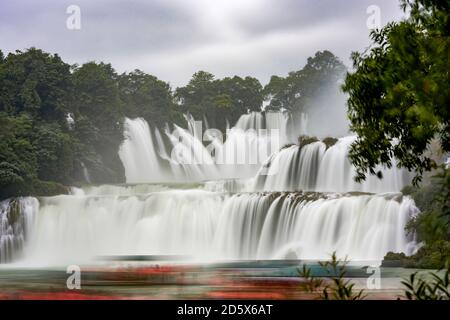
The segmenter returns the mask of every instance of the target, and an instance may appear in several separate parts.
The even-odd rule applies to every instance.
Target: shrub
[[[69,191],[68,188],[59,183],[47,181],[35,180],[32,185],[32,190],[33,188],[32,195],[35,196],[51,196],[63,194],[68,194]]]
[[[304,280],[301,285],[302,289],[303,290],[310,293],[321,292],[318,290],[322,289],[320,297],[325,300],[360,300],[365,298],[364,291],[360,290],[358,291],[354,290],[354,284],[349,280],[345,280],[346,270],[345,270],[349,260],[343,259],[345,260],[338,259],[335,252],[332,252],[331,261],[319,262],[320,266],[324,269],[331,280],[329,284],[323,285],[326,282],[322,279],[317,279],[312,276],[310,269],[303,265],[303,268],[299,270],[299,274]]]
[[[409,279],[402,281],[402,283],[406,288],[405,293],[405,297],[410,300],[450,300],[450,293],[449,289],[450,285],[450,269],[449,267],[442,277],[435,273],[429,273],[428,276],[431,280],[431,281],[419,276],[417,272],[410,275]]]

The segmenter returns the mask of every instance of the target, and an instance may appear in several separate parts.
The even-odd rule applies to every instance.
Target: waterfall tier
[[[399,194],[370,195],[305,192],[277,193],[250,193],[232,194],[206,191],[202,189],[161,189],[147,194],[139,193],[131,196],[128,187],[118,187],[114,190],[86,191],[82,194],[41,198],[39,211],[35,209],[33,231],[25,249],[24,264],[53,265],[88,262],[99,256],[112,255],[180,255],[196,260],[209,261],[228,259],[324,259],[335,250],[342,255],[347,255],[354,260],[381,260],[387,251],[411,253],[412,244],[403,231],[408,220],[417,210],[412,200]]]
[[[29,197],[25,198],[10,199],[0,202],[0,263],[4,263],[13,261],[21,255],[25,242],[29,236],[33,220],[37,213],[39,205],[37,199]]]
[[[396,167],[394,162],[394,166],[388,169],[380,167],[376,170],[382,171],[382,180],[373,175],[368,175],[362,183],[355,182],[356,171],[348,159],[348,151],[355,138],[351,136],[338,139],[334,145],[327,147],[322,141],[314,142],[301,147],[294,145],[287,147],[272,155],[261,168],[257,175],[253,190],[274,191],[286,191],[305,190],[325,192],[334,192],[357,191],[377,193],[388,192],[399,192],[411,179],[410,174],[403,170]]]
[[[351,143],[355,140],[354,136],[339,138],[334,145],[328,146],[320,141],[311,143],[301,147],[295,144],[288,146],[287,116],[280,113],[266,113],[264,117],[259,113],[251,113],[240,118],[236,125],[227,132],[226,140],[219,139],[216,131],[202,131],[201,124],[194,122],[193,118],[188,118],[189,130],[175,126],[174,132],[165,131],[166,143],[157,128],[152,131],[144,119],[126,120],[125,125],[126,139],[119,152],[126,171],[127,183],[198,181],[226,179],[252,179],[256,176],[256,183],[244,191],[295,191],[348,192],[355,191],[374,192],[399,192],[403,186],[410,182],[410,175],[403,170],[396,167],[395,160],[391,169],[379,167],[384,179],[369,175],[363,183],[354,182],[355,170],[348,159],[348,153]],[[277,130],[274,135],[269,130]]]
[[[166,129],[163,136],[157,128],[151,129],[142,118],[125,120],[125,139],[119,151],[120,157],[124,165],[127,183],[198,181],[237,178],[250,178],[254,176],[261,166],[271,154],[279,150],[282,145],[288,142],[286,131],[287,116],[280,113],[268,113],[263,116],[259,113],[253,113],[241,117],[236,125],[224,132],[213,129],[203,130],[203,122],[196,122],[192,117],[186,117],[188,124],[188,130],[175,125],[173,130]]]

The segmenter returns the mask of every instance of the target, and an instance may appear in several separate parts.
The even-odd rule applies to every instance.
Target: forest
[[[85,183],[83,168],[88,168],[93,183],[121,183],[125,180],[122,166],[117,151],[123,140],[123,122],[125,117],[143,117],[150,125],[162,128],[167,122],[186,126],[183,115],[190,114],[196,119],[206,119],[210,127],[225,131],[227,123],[235,124],[240,115],[252,111],[260,111],[265,101],[271,98],[266,110],[288,110],[292,112],[305,111],[308,106],[307,101],[321,94],[320,89],[328,83],[334,83],[344,76],[345,68],[341,61],[329,51],[320,51],[310,58],[303,69],[290,73],[285,78],[274,75],[264,88],[257,78],[236,76],[217,79],[213,74],[203,71],[196,72],[185,87],[171,88],[169,84],[140,70],[118,74],[110,64],[91,62],[80,65],[68,65],[56,54],[50,54],[34,47],[24,51],[17,51],[5,57],[0,53],[0,198],[30,195],[48,195],[64,193],[64,186]]]

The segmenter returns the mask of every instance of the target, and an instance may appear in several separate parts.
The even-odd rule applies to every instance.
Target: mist
[[[289,130],[291,135],[296,139],[301,135],[313,136],[322,139],[329,137],[339,138],[349,135],[350,131],[350,122],[347,116],[347,95],[341,90],[342,80],[337,83],[332,83],[324,86],[319,90],[320,94],[310,100],[305,106],[304,111],[300,112],[295,112],[292,116]]]
[[[332,137],[340,137],[348,135],[350,131],[349,127],[350,123],[347,114],[347,95],[340,89],[341,83],[336,83],[322,88],[322,94],[312,101],[310,105],[306,108],[307,121],[306,122],[306,131],[308,135],[315,136],[319,138]]]

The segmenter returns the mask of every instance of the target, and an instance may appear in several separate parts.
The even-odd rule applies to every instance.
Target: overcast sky
[[[195,71],[202,70],[211,72],[218,77],[237,75],[257,77],[264,85],[272,75],[286,75],[289,71],[301,69],[307,58],[319,50],[330,49],[350,67],[349,54],[355,50],[363,50],[369,43],[369,30],[366,24],[369,15],[366,11],[370,5],[377,5],[380,9],[382,24],[399,19],[403,16],[397,0],[146,0],[125,1],[113,0],[39,0],[2,0],[0,4],[0,49],[6,53],[35,46],[51,53],[58,53],[67,63],[83,63],[91,60],[110,62],[118,72],[130,71],[138,68],[176,86],[185,85]],[[66,10],[69,5],[78,5],[81,10],[81,30],[69,30],[66,26],[67,15]]]

